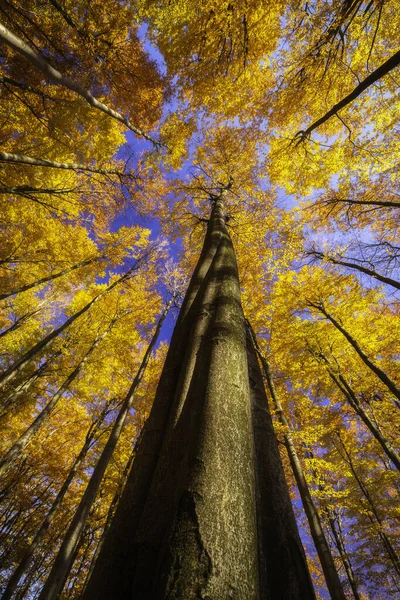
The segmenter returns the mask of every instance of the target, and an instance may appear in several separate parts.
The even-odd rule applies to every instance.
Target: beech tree
[[[313,598],[314,594],[292,511],[260,377],[260,373],[251,344],[247,363],[246,331],[241,302],[237,268],[233,247],[226,228],[224,200],[233,184],[229,181],[211,201],[213,205],[202,252],[182,306],[150,416],[146,424],[133,466],[114,518],[101,549],[84,597],[117,598],[132,593],[138,598],[195,597],[200,591],[214,597],[225,595],[227,588],[239,598],[277,594],[283,597]]]

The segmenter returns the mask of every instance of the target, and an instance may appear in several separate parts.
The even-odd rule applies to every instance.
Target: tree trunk
[[[161,316],[158,321],[154,334],[143,358],[142,362],[119,412],[110,435],[91,476],[90,480],[63,541],[48,578],[39,597],[39,600],[55,600],[62,589],[72,565],[74,553],[77,546],[102,480],[119,439],[128,414],[131,409],[136,391],[143,377],[153,349],[157,341],[163,323],[172,304],[172,298],[166,305]]]
[[[400,559],[387,534],[385,533],[382,520],[380,515],[371,496],[367,487],[358,474],[356,470],[350,453],[344,444],[342,439],[338,436],[346,458],[345,458],[364,498],[365,498],[369,506],[370,510],[369,518],[372,523],[378,526],[378,535],[387,554],[398,577],[400,577]]]
[[[256,464],[260,457],[259,446],[255,454],[247,356],[246,334],[235,255],[225,224],[224,197],[231,186],[231,182],[213,199],[213,207],[202,252],[188,289],[173,335],[151,413],[144,428],[141,442],[120,502],[83,597],[84,600],[116,600],[133,597],[137,600],[194,600],[200,598],[251,600],[268,597],[267,589],[280,578],[279,599],[289,600],[314,598],[303,554],[298,544],[298,532],[277,538],[285,529],[286,522],[293,526],[291,515],[279,511],[279,505],[287,506],[288,492],[278,474],[269,474],[276,488],[267,490],[270,500],[265,508],[259,500],[265,498],[266,486],[256,491],[255,471],[259,480],[265,464]],[[267,518],[257,517],[257,509],[269,511],[273,506],[280,524],[271,527],[278,536],[269,540],[262,528],[271,525]],[[284,562],[286,572],[271,572],[275,547]],[[269,457],[269,467],[275,468],[274,457]]]
[[[148,140],[156,146],[161,144],[148,135],[142,130],[135,126],[127,119],[117,112],[96,99],[89,91],[85,89],[78,83],[63,75],[32,50],[23,40],[19,38],[6,28],[4,25],[0,24],[0,38],[15,51],[21,54],[36,68],[43,72],[50,80],[76,93],[86,100],[90,105],[122,123],[135,134]]]
[[[379,367],[367,356],[353,337],[332,315],[328,313],[322,304],[317,304],[309,302],[309,305],[312,306],[321,312],[342,334],[348,341],[360,357],[366,366],[368,366],[395,396],[400,401],[400,389],[383,370]]]
[[[114,515],[119,502],[130,471],[136,454],[136,448],[134,448],[128,461],[125,467],[120,486],[118,488],[109,507],[105,524],[99,541],[91,561],[91,563],[87,573],[83,590],[81,595],[83,596],[85,592],[101,550],[105,539],[111,526]],[[139,441],[140,435],[137,441]]]
[[[0,376],[0,389],[3,387],[15,377],[22,368],[40,352],[48,347],[55,338],[56,338],[74,322],[110,291],[123,281],[130,277],[134,271],[138,269],[138,262],[131,269],[101,292],[81,309],[64,322],[61,326],[54,330],[28,351]]]
[[[342,530],[340,519],[340,515],[335,512],[334,515],[329,509],[328,518],[329,523],[333,536],[333,537],[348,579],[355,600],[362,600],[358,590],[358,586],[355,577],[349,556],[345,547]]]
[[[50,358],[46,360],[30,375],[18,385],[10,395],[1,404],[2,407],[0,415],[0,420],[6,417],[11,412],[13,412],[22,406],[32,398],[28,396],[21,403],[20,399],[31,387],[39,378],[46,374],[46,371],[49,367],[49,365],[53,365],[56,358],[61,355],[61,351],[56,351]]]
[[[8,451],[0,463],[0,476],[7,471],[13,461],[26,447],[32,440],[34,436],[40,427],[47,419],[58,402],[69,388],[71,384],[79,374],[93,352],[108,333],[115,321],[113,320],[110,325],[101,335],[96,338],[85,355],[56,392],[50,401],[34,420],[33,422]]]
[[[291,434],[290,427],[285,415],[274,385],[269,366],[259,347],[255,334],[249,322],[248,324],[249,330],[256,351],[260,359],[271,397],[281,423],[286,429],[284,436],[284,442],[288,455],[293,473],[295,477],[303,506],[308,522],[314,543],[321,565],[329,592],[332,600],[346,600],[343,590],[334,562],[330,547],[324,532],[319,514],[312,498],[294,442]],[[267,399],[265,396],[265,401],[267,404]]]
[[[39,312],[39,310],[35,310],[27,313],[22,316],[15,321],[11,326],[1,332],[0,333],[0,338],[1,338],[22,326],[29,318],[33,316]]]
[[[382,448],[385,453],[397,469],[400,471],[400,457],[396,451],[395,451],[390,442],[382,433],[373,422],[360,404],[358,399],[351,387],[340,373],[337,377],[328,367],[328,371],[331,378],[335,383],[356,413],[360,417]]]
[[[49,281],[51,281],[67,274],[77,269],[88,265],[100,259],[96,256],[95,258],[87,259],[78,263],[59,272],[42,278],[36,281],[26,285],[15,288],[6,293],[0,294],[0,301],[10,296],[12,296],[28,290],[38,286]]]
[[[99,420],[91,424],[84,443],[69,472],[50,509],[31,543],[24,553],[23,557],[19,564],[13,573],[0,600],[10,600],[18,585],[21,578],[29,567],[33,555],[36,550],[42,541],[56,514],[80,465],[84,459],[91,445],[97,430],[106,416],[104,413]]]

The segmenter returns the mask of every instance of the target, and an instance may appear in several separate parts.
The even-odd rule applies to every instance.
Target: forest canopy
[[[204,261],[212,277],[215,264],[212,237],[217,229],[231,261],[224,279],[228,296],[236,259],[244,331],[253,353],[249,369],[261,370],[265,388],[260,397],[272,415],[273,429],[316,597],[364,600],[397,598],[400,592],[400,409],[399,318],[400,262],[399,227],[400,3],[396,0],[284,1],[205,0],[4,0],[0,4],[0,362],[0,590],[2,599],[88,600],[103,547],[140,448],[159,381],[165,379],[172,331],[185,332],[184,319],[198,299]],[[206,321],[215,297],[204,295],[201,311]],[[237,439],[247,444],[245,428]]]

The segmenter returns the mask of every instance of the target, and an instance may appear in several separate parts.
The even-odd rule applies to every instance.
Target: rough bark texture
[[[145,427],[135,460],[121,499],[83,598],[103,600],[165,600],[219,599],[252,600],[271,597],[272,591],[279,588],[278,598],[304,599],[314,598],[292,514],[287,489],[280,478],[277,488],[262,489],[275,499],[263,506],[265,493],[256,493],[256,481],[263,475],[256,467],[247,355],[245,322],[241,306],[237,267],[232,244],[226,229],[223,207],[225,191],[215,198],[204,245],[177,322],[151,413]],[[288,522],[294,527],[293,541],[262,538],[263,519],[257,519],[257,510],[268,511],[271,505],[282,505],[282,492],[289,512],[281,511],[267,517],[265,521],[281,518],[277,530]],[[268,583],[259,578],[259,561],[268,555]],[[269,548],[259,552],[259,537]],[[275,579],[276,573],[269,572],[277,566],[282,574]],[[274,472],[269,480],[275,485],[276,477]],[[280,558],[271,560],[275,551]]]

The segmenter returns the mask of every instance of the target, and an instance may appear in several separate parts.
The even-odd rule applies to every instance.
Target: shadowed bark
[[[316,550],[321,564],[327,586],[332,600],[346,600],[340,579],[337,572],[332,554],[322,526],[320,517],[311,495],[301,463],[293,439],[291,430],[275,388],[268,363],[259,348],[256,336],[249,322],[248,323],[249,331],[252,343],[261,363],[271,398],[279,420],[286,430],[283,439],[302,502]],[[259,385],[260,402],[258,407],[258,411],[264,411],[266,424],[269,435],[265,432],[260,436],[261,442],[265,445],[267,439],[273,439],[272,421],[269,412],[267,399],[262,384],[262,377],[260,372],[261,379]],[[284,507],[280,504],[277,508],[278,511],[290,513],[292,505]],[[274,469],[268,468],[267,472],[277,473],[280,464],[277,460],[279,456],[275,459],[277,463]],[[254,365],[254,372],[258,374],[259,368],[255,358]],[[272,453],[264,451],[260,456],[265,457]],[[275,565],[275,569],[279,574],[279,565]],[[283,469],[280,477],[284,477]],[[280,522],[277,518],[273,523]],[[266,502],[268,499],[268,494],[266,494]],[[280,485],[285,485],[283,480]],[[277,594],[280,588],[277,587]],[[268,480],[264,477],[264,481]]]

